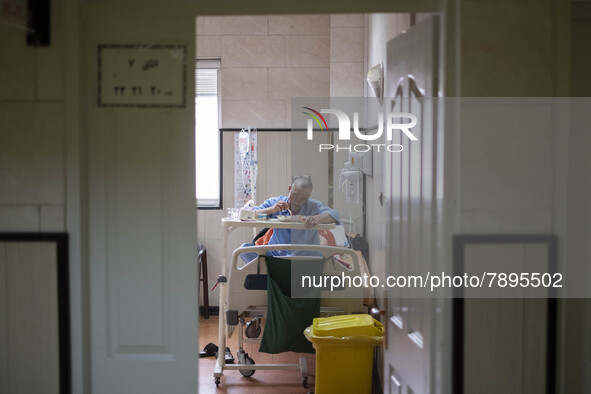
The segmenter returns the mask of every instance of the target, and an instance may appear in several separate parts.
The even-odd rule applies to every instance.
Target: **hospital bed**
[[[267,290],[247,289],[245,285],[248,275],[266,275],[266,266],[263,257],[256,258],[247,263],[239,257],[244,253],[254,252],[261,256],[265,256],[268,251],[281,250],[316,252],[319,256],[283,256],[295,263],[299,260],[319,259],[319,261],[325,261],[322,276],[343,275],[352,277],[367,274],[367,268],[359,252],[346,247],[290,244],[239,247],[233,252],[226,269],[225,258],[222,264],[222,273],[218,278],[220,289],[219,350],[214,371],[214,381],[217,387],[224,370],[238,370],[245,377],[251,377],[257,369],[275,370],[300,369],[303,387],[306,387],[308,378],[306,359],[301,357],[298,364],[255,364],[254,360],[248,356],[243,347],[245,343],[260,343],[261,322],[267,315]],[[325,317],[341,314],[366,313],[367,309],[363,301],[368,297],[363,289],[341,285],[337,291],[321,290],[320,316]],[[303,228],[303,224],[272,221],[241,222],[223,219],[222,223],[226,229],[224,240],[224,250],[226,251],[228,235],[238,227]],[[226,340],[232,336],[237,327],[238,339],[237,364],[226,364],[224,350],[226,346]],[[315,229],[334,229],[334,225],[318,225]],[[336,255],[337,259],[332,258]]]

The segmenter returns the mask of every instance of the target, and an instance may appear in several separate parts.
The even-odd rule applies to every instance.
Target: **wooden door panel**
[[[195,392],[197,385],[197,285],[195,204],[194,111],[192,89],[184,89],[186,107],[172,109],[165,107],[101,107],[97,105],[98,46],[102,44],[172,44],[186,48],[183,70],[166,76],[183,82],[186,87],[193,86],[194,42],[186,33],[194,30],[194,18],[186,18],[138,16],[133,7],[122,5],[117,16],[105,12],[101,4],[91,4],[85,29],[86,67],[86,120],[88,161],[88,221],[90,332],[90,366],[94,393],[130,393]],[[167,38],[160,36],[162,31],[169,31]],[[156,23],[161,27],[155,30],[151,27]],[[134,56],[131,49],[125,56]]]
[[[431,97],[437,96],[438,48],[436,31],[438,24],[436,17],[422,22],[387,44],[388,57],[385,96],[389,98],[385,106],[393,112],[410,112],[417,117],[417,125],[411,129],[418,141],[411,141],[401,133],[394,142],[404,146],[404,151],[391,157],[384,172],[389,180],[388,198],[391,223],[388,232],[390,243],[389,255],[391,259],[386,270],[387,275],[425,275],[436,270],[435,258],[437,246],[435,242],[436,214],[434,201],[436,188],[435,155],[435,137],[437,126],[435,104]],[[435,323],[435,303],[431,300],[420,297],[415,288],[388,288],[388,348],[385,355],[386,376],[390,376],[390,383],[384,386],[388,392],[417,393],[428,393],[434,390],[432,386],[435,355],[436,350],[432,344],[432,328]]]

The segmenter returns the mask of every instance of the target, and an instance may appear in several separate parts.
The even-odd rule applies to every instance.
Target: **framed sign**
[[[186,55],[187,51],[185,45],[116,45],[100,44],[98,48],[98,107],[148,107],[171,108],[184,108],[186,104]]]

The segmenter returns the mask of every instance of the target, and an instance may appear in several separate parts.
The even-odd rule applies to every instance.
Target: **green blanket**
[[[314,318],[319,316],[320,308],[320,289],[310,289],[309,298],[291,298],[291,272],[292,264],[299,264],[299,267],[305,267],[305,271],[311,275],[317,275],[322,274],[324,262],[317,260],[289,260],[270,256],[266,256],[267,272],[267,295],[268,307],[267,318],[260,348],[261,352],[274,354],[288,351],[314,353],[312,345],[305,337],[303,333],[304,329],[311,325]]]

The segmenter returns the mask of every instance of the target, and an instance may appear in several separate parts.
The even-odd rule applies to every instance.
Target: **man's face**
[[[289,202],[291,209],[294,214],[298,212],[306,203],[311,194],[311,190],[307,190],[300,187],[296,185],[292,187],[291,193],[289,198]]]

